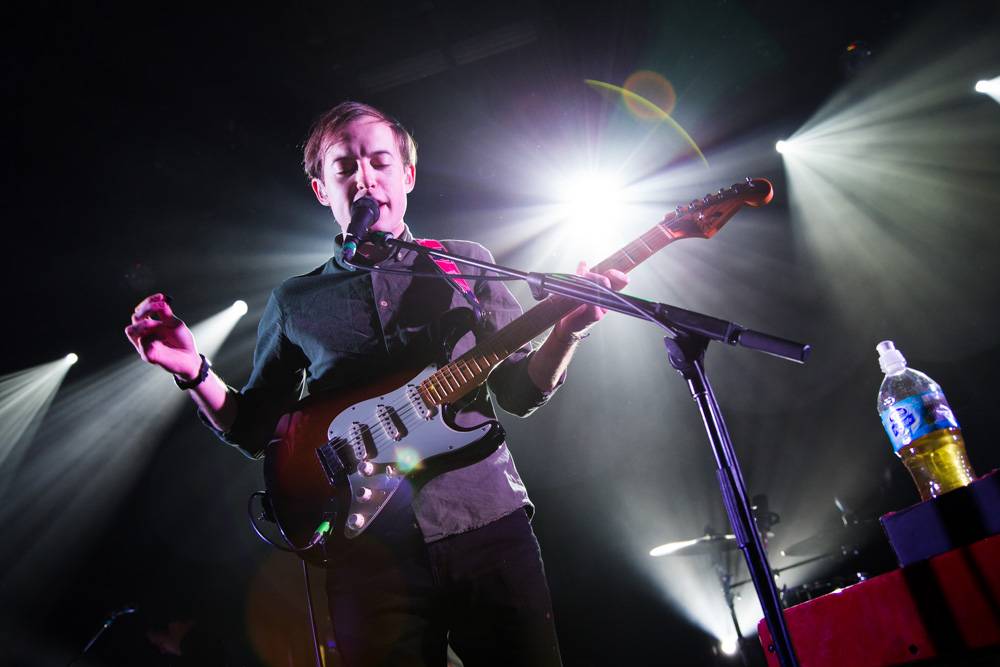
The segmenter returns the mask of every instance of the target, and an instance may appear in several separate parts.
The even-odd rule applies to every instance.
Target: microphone
[[[351,206],[351,219],[344,238],[342,257],[344,261],[350,262],[356,252],[358,243],[364,240],[371,226],[378,221],[380,214],[379,205],[374,199],[366,195],[353,202]]]

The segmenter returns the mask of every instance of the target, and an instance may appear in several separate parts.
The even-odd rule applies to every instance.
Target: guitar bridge
[[[342,446],[347,443],[341,439],[329,441],[324,445],[316,449],[316,454],[331,486],[335,486],[339,477],[344,474],[346,468],[336,450],[338,446]]]

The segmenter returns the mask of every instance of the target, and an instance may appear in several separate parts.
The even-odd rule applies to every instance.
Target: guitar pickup
[[[347,440],[352,450],[356,463],[377,456],[377,448],[375,447],[374,438],[368,425],[360,422],[354,422],[348,429]]]
[[[407,432],[406,428],[397,412],[393,408],[383,405],[378,405],[376,409],[376,416],[381,426],[387,435],[393,440],[398,442],[406,436]]]
[[[436,414],[436,410],[434,406],[428,404],[421,395],[417,386],[413,385],[408,385],[406,389],[406,397],[417,414],[425,420],[431,420]]]

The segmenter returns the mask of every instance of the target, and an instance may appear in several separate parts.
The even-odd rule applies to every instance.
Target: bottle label
[[[939,392],[928,392],[923,394],[908,397],[895,402],[892,406],[881,412],[881,419],[895,451],[936,430],[946,428],[958,428],[958,424],[943,394]]]

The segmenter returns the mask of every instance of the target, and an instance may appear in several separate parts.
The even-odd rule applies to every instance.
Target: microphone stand
[[[798,667],[798,662],[783,613],[775,581],[760,534],[756,526],[751,503],[731,438],[704,367],[704,358],[709,342],[717,341],[749,348],[798,363],[805,363],[811,350],[810,346],[749,329],[735,323],[666,304],[647,301],[615,292],[577,277],[567,277],[556,274],[528,273],[402,241],[380,232],[374,241],[476,267],[490,272],[522,279],[527,282],[535,299],[540,300],[550,293],[564,296],[656,323],[672,334],[664,339],[669,363],[686,381],[691,395],[698,407],[716,463],[716,473],[724,504],[738,547],[742,552],[773,640],[767,651],[776,653],[781,667]]]

